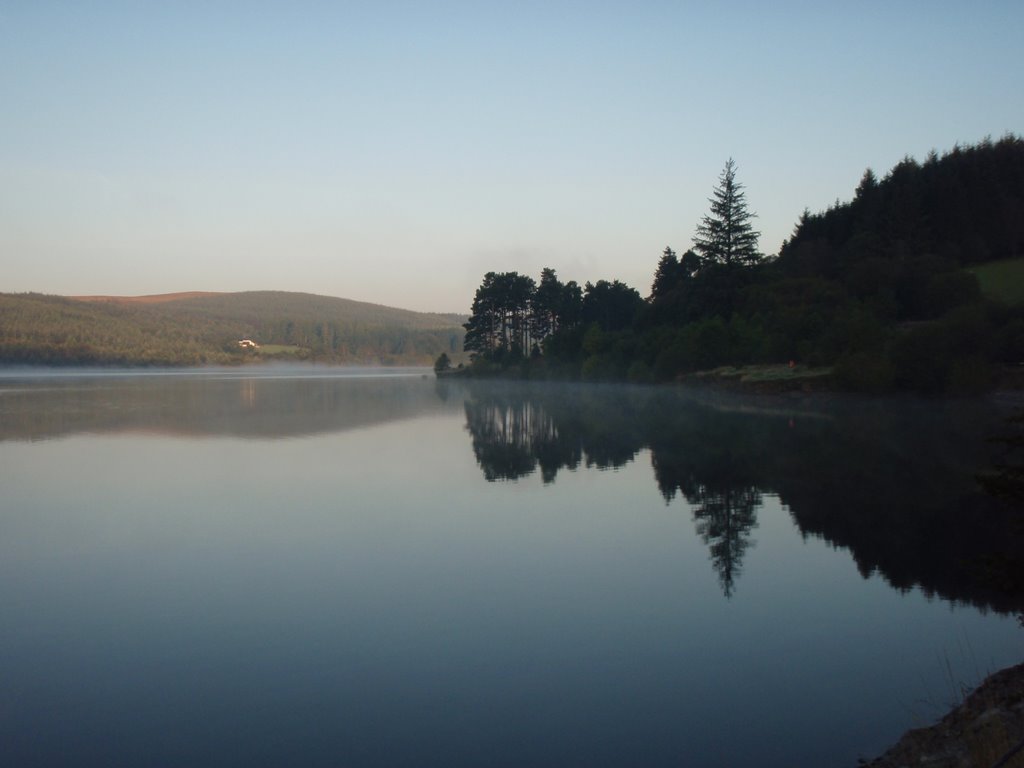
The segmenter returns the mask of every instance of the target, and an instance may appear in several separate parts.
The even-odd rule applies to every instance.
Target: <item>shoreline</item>
[[[888,750],[874,759],[860,761],[861,768],[902,768],[924,764],[930,768],[986,768],[1024,766],[1024,662],[990,674],[957,705],[933,725],[909,730]]]

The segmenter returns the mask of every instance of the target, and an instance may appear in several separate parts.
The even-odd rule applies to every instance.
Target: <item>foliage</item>
[[[587,283],[583,294],[581,313],[582,322],[595,324],[605,331],[614,331],[623,330],[631,326],[638,312],[643,305],[643,301],[638,292],[617,280],[611,282],[600,280],[595,284]]]
[[[903,330],[894,338],[889,353],[895,385],[902,389],[936,393],[948,391],[963,394],[974,394],[984,390],[990,382],[992,376],[990,366],[993,333],[989,318],[984,311],[972,306],[954,312],[937,322],[919,324]]]
[[[700,268],[700,259],[694,251],[689,250],[679,259],[670,247],[666,247],[657,267],[649,301],[665,301],[685,288],[698,272]]]
[[[538,343],[556,331],[565,317],[564,307],[566,300],[565,286],[558,280],[555,270],[550,268],[544,268],[541,273],[541,278],[530,300],[530,317],[533,335],[538,339]],[[575,322],[575,318],[569,322]]]

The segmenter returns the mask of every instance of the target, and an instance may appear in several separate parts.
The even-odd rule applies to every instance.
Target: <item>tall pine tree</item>
[[[751,221],[756,215],[747,209],[743,185],[735,181],[736,167],[731,157],[727,162],[712,196],[710,214],[704,216],[697,228],[694,240],[694,248],[700,255],[704,266],[721,265],[726,267],[749,266],[760,260],[761,256],[757,249],[760,233],[752,228]]]

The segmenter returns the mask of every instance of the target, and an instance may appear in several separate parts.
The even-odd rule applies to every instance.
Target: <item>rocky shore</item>
[[[1021,768],[1024,764],[1024,663],[995,673],[988,677],[955,708],[933,726],[908,731],[892,748],[876,759],[860,764],[867,768],[912,768],[918,766],[934,768]]]

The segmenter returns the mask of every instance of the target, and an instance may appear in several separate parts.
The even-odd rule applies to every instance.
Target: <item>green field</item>
[[[984,295],[1011,305],[1024,304],[1024,259],[1009,259],[992,262],[969,269],[977,277],[982,291]]]
[[[267,344],[261,346],[258,351],[260,355],[293,355],[301,353],[304,348],[294,345]]]

